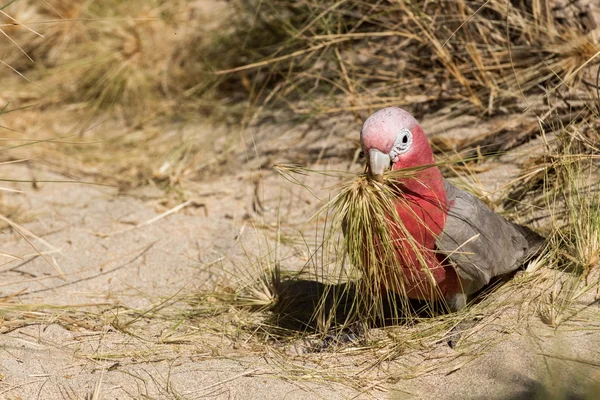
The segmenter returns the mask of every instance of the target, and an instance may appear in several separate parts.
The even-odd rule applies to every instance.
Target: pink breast
[[[441,174],[438,168],[432,168],[423,172],[425,173],[417,180],[403,182],[403,186],[406,190],[396,205],[396,210],[401,221],[406,230],[398,229],[394,230],[393,240],[396,245],[397,253],[402,269],[404,287],[409,297],[419,299],[434,299],[448,292],[454,291],[458,285],[458,279],[454,270],[451,266],[441,264],[444,259],[437,254],[435,245],[436,237],[442,232],[445,222],[447,210],[447,201]],[[397,288],[388,287],[388,289],[398,292]]]

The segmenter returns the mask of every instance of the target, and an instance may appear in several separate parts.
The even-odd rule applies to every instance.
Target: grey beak
[[[369,168],[370,176],[375,180],[379,182],[383,182],[383,173],[389,169],[391,161],[389,154],[385,154],[378,150],[374,149],[369,149]]]

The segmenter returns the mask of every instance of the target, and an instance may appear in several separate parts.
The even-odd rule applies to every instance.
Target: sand
[[[247,157],[248,169],[225,168],[220,176],[192,183],[186,194],[191,201],[164,201],[166,194],[155,187],[145,186],[123,192],[113,187],[67,183],[39,183],[37,190],[29,183],[5,185],[25,192],[4,194],[4,203],[27,210],[30,218],[14,229],[4,228],[1,251],[21,258],[15,261],[3,256],[0,292],[5,301],[20,304],[18,312],[6,313],[0,343],[0,398],[15,399],[143,398],[294,399],[410,398],[429,399],[547,398],[548,391],[563,391],[575,399],[598,381],[599,335],[574,323],[557,330],[542,323],[535,313],[519,323],[525,328],[512,332],[497,331],[496,342],[477,357],[466,357],[462,348],[451,349],[444,343],[402,354],[365,372],[365,366],[375,363],[376,357],[335,349],[314,355],[292,350],[303,344],[262,342],[244,330],[245,320],[233,309],[221,316],[191,317],[194,296],[214,290],[228,291],[258,275],[252,263],[265,254],[265,243],[273,243],[278,217],[282,233],[292,235],[322,204],[312,194],[281,179],[276,172],[263,166],[298,159],[325,167],[360,171],[360,163],[352,164],[338,156],[350,154],[357,129],[352,120],[341,120],[331,126],[313,128],[286,123],[284,136],[280,124],[255,127],[256,151],[240,151],[240,157]],[[305,264],[309,255],[296,244],[285,245],[280,249],[283,266],[291,270]],[[502,185],[516,171],[495,163],[489,168],[499,168],[482,175],[489,189]],[[40,162],[35,169],[36,180],[65,180],[69,177]],[[15,179],[31,179],[32,168],[18,164],[3,166],[5,174]],[[330,187],[332,179],[305,178],[314,189]],[[436,361],[459,360],[426,371]],[[451,135],[457,132],[451,128],[438,134]],[[513,313],[506,313],[506,320],[517,319]],[[595,366],[581,364],[581,360],[596,362]],[[411,378],[407,371],[423,371]],[[260,198],[260,208],[256,204],[256,193]],[[30,314],[22,310],[30,304]]]

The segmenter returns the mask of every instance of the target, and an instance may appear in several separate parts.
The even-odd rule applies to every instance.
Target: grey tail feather
[[[524,262],[536,256],[540,253],[544,246],[546,242],[546,238],[529,228],[529,227],[517,224],[513,224],[523,235],[527,241],[528,247],[527,251],[523,259]]]

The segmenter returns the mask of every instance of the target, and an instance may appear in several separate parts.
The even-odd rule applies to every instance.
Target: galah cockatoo
[[[466,305],[468,295],[475,293],[488,284],[491,278],[514,271],[541,248],[545,239],[528,228],[509,222],[491,210],[475,196],[454,186],[443,178],[439,168],[434,165],[433,153],[422,128],[410,113],[400,108],[390,107],[376,112],[365,121],[360,134],[361,145],[368,163],[368,176],[382,183],[384,171],[431,165],[409,178],[399,178],[395,183],[400,189],[398,196],[404,197],[393,203],[405,230],[393,229],[391,236],[402,272],[403,292],[410,298],[425,300],[445,300],[452,311],[458,311]],[[411,235],[417,245],[408,246],[406,235]],[[387,287],[385,289],[400,292],[399,288]]]

